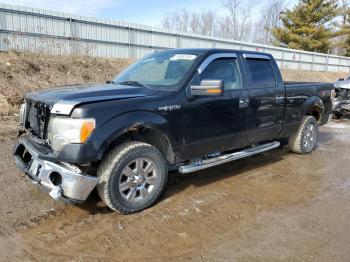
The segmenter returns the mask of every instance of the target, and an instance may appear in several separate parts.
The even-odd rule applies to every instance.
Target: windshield
[[[183,80],[186,75],[197,60],[200,54],[185,53],[170,51],[166,51],[164,52],[157,52],[147,56],[131,66],[121,73],[113,82],[118,84],[137,85],[144,85],[151,88],[167,90],[171,91],[179,89],[180,87],[179,83]]]

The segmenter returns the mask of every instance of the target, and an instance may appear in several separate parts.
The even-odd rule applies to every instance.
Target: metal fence
[[[10,5],[0,4],[0,50],[5,51],[12,49],[22,51],[42,52],[56,54],[80,54],[101,57],[124,58],[138,59],[148,53],[158,50],[172,48],[189,48],[194,47],[240,49],[267,52],[273,55],[282,69],[295,69],[315,71],[350,72],[350,58],[332,55],[302,51],[257,44],[235,41],[224,39],[170,31],[164,29],[112,20],[107,20],[81,16],[33,8]]]

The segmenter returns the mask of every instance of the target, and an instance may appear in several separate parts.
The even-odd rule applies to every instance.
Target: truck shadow
[[[177,172],[171,172],[169,175],[168,184],[164,194],[160,201],[161,202],[178,194],[192,186],[197,187],[205,186],[209,184],[218,182],[227,178],[237,176],[243,173],[253,171],[268,165],[282,161],[286,155],[292,154],[286,145],[277,149],[243,159],[196,172],[187,174],[181,174]],[[77,206],[87,211],[92,214],[100,213],[103,214],[114,213],[111,210],[103,205],[100,200],[96,190],[95,190],[86,202]],[[322,144],[327,144],[332,138],[332,134],[322,131],[320,134],[318,147]]]
[[[200,187],[223,180],[227,178],[237,176],[247,172],[253,171],[262,167],[282,161],[286,155],[291,154],[288,148],[284,146],[283,148],[279,148],[268,152],[253,156],[228,163],[204,170],[196,172],[183,175],[184,174],[176,173],[169,177],[169,184],[167,192],[165,192],[164,198],[170,197],[180,192],[190,186]]]
[[[236,161],[189,174],[181,174],[177,172],[173,172],[169,173],[168,182],[164,195],[161,197],[160,202],[166,199],[178,194],[183,191],[192,186],[196,187],[200,187],[223,180],[227,178],[239,175],[267,165],[281,161],[285,155],[290,153],[286,147],[275,149],[275,150],[258,155]],[[100,213],[105,214],[114,213],[111,210],[103,205],[100,200],[96,190],[95,189],[86,202],[82,204],[77,204],[77,207],[81,208],[92,214]]]
[[[333,135],[331,133],[323,131],[320,131],[319,133],[319,137],[318,142],[316,147],[316,151],[319,146],[323,144],[327,144],[328,142],[332,141],[333,137]]]

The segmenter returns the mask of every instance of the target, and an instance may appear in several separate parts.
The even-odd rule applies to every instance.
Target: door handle
[[[240,108],[244,108],[249,106],[249,100],[250,102],[249,98],[240,98],[239,101],[239,106]]]
[[[279,103],[284,102],[285,98],[285,96],[279,95],[278,95],[274,98],[276,98],[276,103]]]
[[[244,104],[245,105],[249,104],[249,98],[240,98],[239,101],[240,104]]]

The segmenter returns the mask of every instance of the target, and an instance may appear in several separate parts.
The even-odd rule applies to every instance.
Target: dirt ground
[[[86,83],[102,83],[108,80],[112,80],[119,72],[131,63],[131,60],[125,59],[110,59],[75,56],[53,55],[29,53],[0,52],[0,116],[6,115],[10,115],[17,112],[18,105],[22,102],[24,94],[33,90],[68,85]]]
[[[0,261],[74,261],[147,260],[163,261],[169,259],[180,260],[267,261],[349,261],[350,253],[350,204],[350,156],[350,120],[344,120],[321,128],[320,139],[317,150],[308,155],[298,155],[290,153],[285,147],[253,157],[188,175],[172,174],[165,195],[157,205],[141,213],[125,216],[113,213],[100,202],[96,194],[92,195],[85,205],[69,206],[55,202],[46,194],[39,190],[15,168],[11,155],[11,150],[15,133],[9,129],[16,119],[9,118],[1,122],[3,138],[0,142],[0,182],[1,186],[0,203]]]

